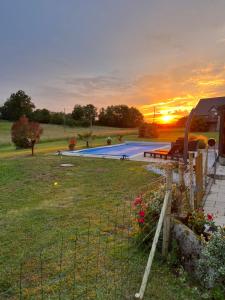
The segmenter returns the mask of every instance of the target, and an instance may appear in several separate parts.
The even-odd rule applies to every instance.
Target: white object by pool
[[[137,142],[131,141],[133,142],[126,142],[122,144],[112,145],[108,146],[104,146],[79,150],[73,151],[64,151],[63,150],[62,155],[73,156],[81,156],[94,157],[115,158],[120,158],[124,156],[128,158],[132,158],[139,155],[144,153],[146,151],[150,151],[158,149],[169,148],[170,148],[170,143],[156,142]]]

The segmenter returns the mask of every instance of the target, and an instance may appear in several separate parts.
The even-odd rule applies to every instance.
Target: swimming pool
[[[108,146],[104,146],[93,148],[84,149],[75,151],[66,151],[67,153],[65,154],[65,152],[63,154],[67,155],[82,155],[86,156],[115,157],[119,157],[126,156],[129,158],[139,155],[145,152],[145,151],[149,151],[161,148],[167,148],[170,146],[169,143],[147,142],[126,142],[122,144]]]

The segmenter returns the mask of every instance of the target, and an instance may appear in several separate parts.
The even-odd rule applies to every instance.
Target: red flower
[[[137,206],[139,203],[140,205],[142,201],[141,197],[137,197],[134,201],[134,205]]]
[[[142,223],[143,225],[144,221],[144,218],[138,218],[138,223]]]
[[[145,215],[145,213],[142,209],[139,213],[140,218],[141,217],[144,217]]]
[[[208,213],[207,216],[208,221],[212,221],[213,219],[213,214]]]

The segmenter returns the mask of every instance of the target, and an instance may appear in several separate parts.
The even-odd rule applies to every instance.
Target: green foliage
[[[50,123],[51,118],[51,114],[49,110],[45,109],[36,109],[32,114],[32,120],[33,120],[40,123]]]
[[[223,290],[223,296],[225,293],[225,228],[221,228],[216,232],[213,233],[203,249],[199,260],[198,265],[197,275],[202,285],[208,288],[212,288],[215,287],[214,293],[220,294]],[[216,299],[222,299],[221,297]],[[219,287],[219,292],[217,291]]]
[[[142,124],[139,128],[139,137],[142,138],[158,138],[159,136],[158,128],[157,124],[152,123],[152,124],[149,123],[146,123]]]
[[[51,114],[50,123],[58,125],[60,125],[64,124],[65,114],[62,112],[51,112]]]
[[[31,99],[24,91],[20,90],[16,93],[13,93],[0,109],[1,115],[3,119],[7,120],[14,121],[18,120],[21,116],[26,115],[24,116],[30,117],[32,114],[33,110],[35,106],[31,101]]]
[[[133,107],[129,107],[125,105],[116,105],[112,106],[108,106],[107,108],[103,108],[100,110],[98,118],[99,118],[99,124],[101,125],[118,127],[127,128],[134,128],[139,126],[143,121],[143,116],[139,111],[139,110]]]
[[[165,189],[164,185],[159,186],[157,190],[151,190],[141,197],[141,196],[136,197],[133,202],[134,211],[136,223],[137,223],[139,228],[137,236],[137,240],[139,244],[144,244],[147,248],[151,246],[151,243],[154,237],[158,219],[160,214],[165,193]]]
[[[81,126],[87,124],[91,125],[94,123],[97,116],[97,109],[94,105],[90,104],[83,106],[79,105],[75,105],[71,115],[74,120]]]
[[[88,148],[93,139],[95,139],[96,136],[92,134],[94,133],[91,131],[87,131],[89,132],[86,132],[82,134],[78,134],[79,139],[80,139],[86,142],[86,147]]]
[[[201,117],[196,117],[198,116],[194,117],[191,123],[190,131],[193,132],[205,132],[209,131],[209,125],[205,119]]]

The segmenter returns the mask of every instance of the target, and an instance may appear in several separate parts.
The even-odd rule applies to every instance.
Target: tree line
[[[46,109],[36,109],[35,105],[32,101],[31,97],[27,95],[24,91],[20,90],[19,91],[10,95],[10,96],[0,108],[0,113],[1,119],[12,121],[17,121],[21,116],[25,116],[34,121],[41,123],[46,123],[71,126],[79,126],[88,127],[91,125],[98,125],[128,128],[128,127],[133,128],[138,126],[144,122],[144,118],[138,109],[124,105],[113,105],[105,108],[101,108],[99,112],[93,104],[81,105],[75,105],[72,112],[66,114],[62,112],[53,112]]]

